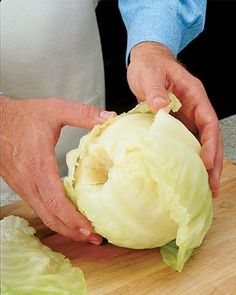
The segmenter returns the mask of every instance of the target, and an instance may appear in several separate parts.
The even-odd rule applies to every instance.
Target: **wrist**
[[[2,127],[2,125],[6,125],[4,124],[9,121],[9,118],[12,112],[12,109],[14,109],[14,107],[12,107],[12,104],[14,100],[7,96],[2,95],[0,98],[0,108],[1,124],[2,122],[1,126]],[[2,128],[1,129],[1,134],[2,132]]]
[[[6,104],[13,99],[9,97],[4,95],[5,94],[1,95],[0,94],[0,98],[1,106]]]
[[[146,41],[144,42],[139,43],[132,48],[130,54],[130,62],[138,58],[146,56],[156,56],[157,54],[163,57],[165,57],[169,59],[175,59],[174,55],[172,53],[169,48],[168,48],[162,44],[157,42]]]

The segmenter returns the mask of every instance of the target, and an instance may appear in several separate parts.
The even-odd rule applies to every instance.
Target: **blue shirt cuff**
[[[159,42],[169,48],[174,56],[176,57],[180,50],[181,50],[202,31],[204,25],[206,0],[192,0],[189,2],[178,0],[173,0],[169,1],[165,0],[157,0],[153,1],[149,0],[119,0],[119,7],[127,30],[128,36],[126,57],[126,61],[132,48],[139,43],[147,41]]]
[[[154,14],[153,11],[149,11],[144,14],[149,19],[148,23],[143,21],[143,12],[136,16],[129,28],[128,33],[127,52],[127,56],[128,56],[132,48],[139,43],[147,41],[151,41],[160,43],[164,45],[169,48],[174,56],[177,56],[180,47],[182,31],[179,25],[172,21],[166,19],[166,15],[164,15],[159,11]],[[166,28],[163,30],[163,26]]]

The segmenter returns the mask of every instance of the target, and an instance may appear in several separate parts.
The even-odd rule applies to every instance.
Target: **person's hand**
[[[70,201],[66,198],[61,180],[59,176],[54,149],[59,137],[61,128],[66,125],[78,127],[90,128],[97,124],[102,123],[109,118],[114,116],[115,112],[109,112],[99,109],[92,105],[78,104],[59,99],[34,99],[16,100],[5,97],[1,97],[1,113],[2,117],[1,128],[1,175],[11,188],[27,202],[28,202],[42,220],[48,227],[57,232],[74,240],[87,241],[97,244],[102,243],[102,237],[95,233],[90,222],[77,211]]]
[[[209,182],[214,198],[218,193],[219,183],[223,165],[223,146],[217,116],[208,98],[203,85],[200,80],[192,75],[181,65],[176,60],[168,49],[164,46],[158,43],[152,42],[144,42],[137,45],[131,50],[130,59],[130,63],[128,67],[127,76],[129,85],[132,91],[139,101],[145,100],[151,109],[151,110],[156,111],[168,105],[169,101],[166,92],[171,91],[178,97],[182,104],[182,106],[175,116],[177,117],[194,133],[198,132],[200,141],[202,145],[201,157],[208,172],[209,178]]]

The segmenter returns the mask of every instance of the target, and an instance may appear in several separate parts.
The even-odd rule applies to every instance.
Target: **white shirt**
[[[2,67],[1,90],[7,95],[16,98],[38,98],[59,97],[69,99],[78,102],[91,103],[103,108],[105,102],[103,65],[101,48],[95,12],[97,1],[89,0],[42,0],[38,1],[28,0],[2,0],[1,5],[2,26],[1,33],[1,49]],[[71,127],[64,127],[56,149],[57,158],[61,176],[68,172],[65,164],[65,153],[78,146],[79,140],[84,131]]]

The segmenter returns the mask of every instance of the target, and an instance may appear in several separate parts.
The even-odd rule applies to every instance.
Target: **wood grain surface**
[[[214,202],[214,218],[212,226],[203,243],[199,248],[194,251],[193,255],[187,263],[182,273],[178,273],[173,270],[163,263],[158,249],[146,250],[133,250],[117,247],[107,243],[100,246],[71,241],[66,238],[54,233],[44,226],[36,215],[23,201],[19,201],[1,208],[1,218],[11,214],[20,216],[26,218],[37,230],[37,235],[43,243],[60,252],[70,258],[73,264],[80,267],[83,271],[88,288],[88,294],[95,295],[157,295],[161,294],[166,295],[170,294],[213,295],[231,295],[236,294],[236,165],[225,159],[223,174],[221,180],[220,193],[218,198]]]

